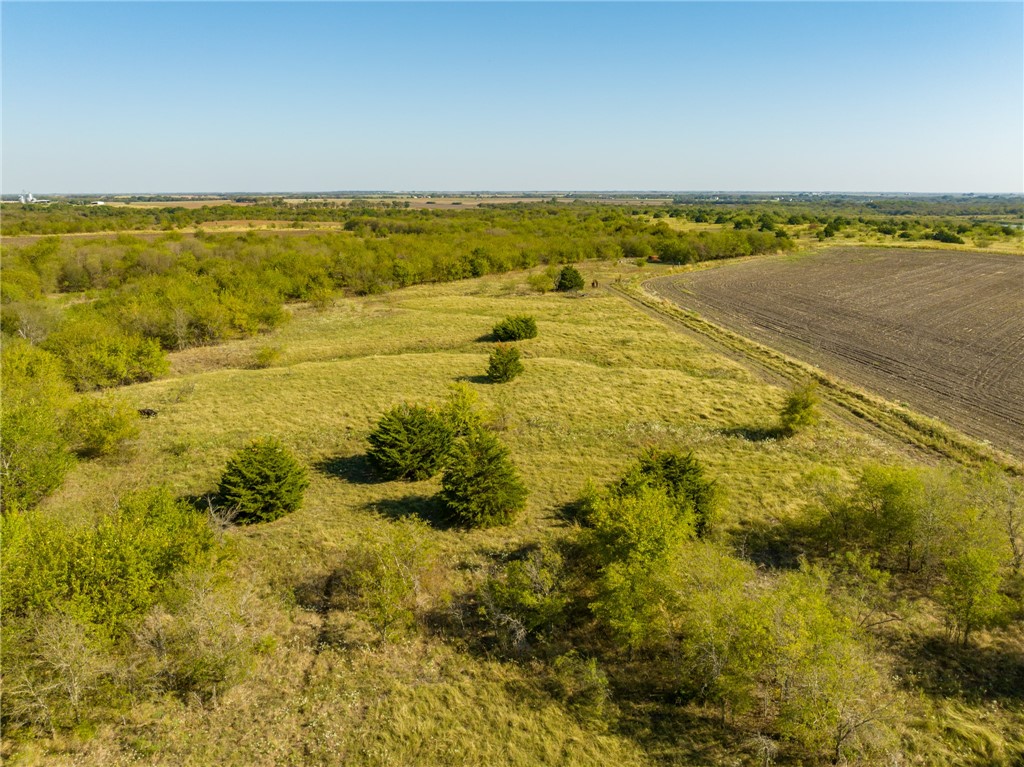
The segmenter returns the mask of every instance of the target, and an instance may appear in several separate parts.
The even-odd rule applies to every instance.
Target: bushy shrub
[[[505,318],[493,327],[492,334],[497,341],[504,342],[536,338],[538,332],[536,322],[532,316],[524,315],[518,315]]]
[[[254,354],[250,366],[254,369],[263,369],[271,367],[278,363],[282,356],[282,350],[280,346],[266,345],[257,349]]]
[[[272,438],[262,438],[254,441],[240,450],[229,460],[220,480],[218,494],[223,505],[237,511],[237,520],[246,523],[270,522],[295,510],[300,506],[308,481],[306,471],[281,443]]]
[[[80,391],[147,381],[163,375],[169,367],[166,357],[155,339],[121,331],[116,325],[96,317],[87,317],[68,322],[47,338],[43,346],[61,359],[67,379]]]
[[[122,449],[127,442],[139,435],[138,411],[120,397],[107,395],[96,398],[83,397],[71,409],[65,423],[65,432],[72,447],[82,457],[93,457],[111,455]]]
[[[443,474],[441,496],[452,518],[459,523],[471,527],[487,527],[510,523],[524,507],[528,493],[509,457],[508,449],[491,433],[478,429],[455,443],[448,466]]]
[[[256,603],[251,587],[233,581],[222,574],[206,570],[181,572],[172,582],[166,603],[155,606],[134,633],[135,650],[142,656],[139,672],[144,679],[152,680],[160,689],[203,700],[213,699],[237,682],[245,675],[265,641],[257,630],[258,618]]]
[[[486,614],[499,637],[508,648],[518,652],[525,648],[528,639],[549,634],[562,623],[569,598],[563,587],[564,575],[562,557],[553,549],[539,546],[522,559],[514,560],[490,575],[484,582],[480,590],[480,599]]]
[[[638,560],[646,566],[661,558],[678,545],[693,536],[693,515],[689,507],[686,514],[681,514],[678,506],[664,488],[655,486],[640,486],[632,492],[624,494],[613,493],[597,502],[590,516],[589,542],[596,561],[603,564],[619,561]]]
[[[789,436],[804,428],[812,426],[818,421],[819,415],[818,410],[819,398],[817,394],[817,387],[815,383],[811,382],[796,387],[789,392],[780,413],[780,433]]]
[[[6,514],[3,519],[4,555],[2,565],[5,613],[21,618],[37,611],[64,611],[114,637],[125,634],[157,600],[160,588],[174,572],[202,563],[216,542],[204,516],[177,499],[167,490],[159,489],[134,494],[121,500],[116,510],[101,517],[95,525],[74,529],[36,512]]]
[[[508,382],[522,373],[524,369],[519,349],[514,346],[505,344],[498,344],[493,349],[489,358],[487,373],[488,379],[494,383]]]
[[[441,417],[450,429],[454,438],[466,436],[473,431],[482,427],[483,417],[478,409],[477,394],[466,385],[462,383],[451,385],[448,397],[439,412]]]
[[[362,543],[348,553],[344,565],[336,575],[339,585],[353,601],[352,606],[378,633],[382,642],[392,641],[408,634],[416,623],[417,610],[436,566],[435,550],[425,523],[409,518],[390,528],[385,536],[376,540]]]
[[[71,389],[63,378],[58,361],[50,354],[22,340],[11,340],[4,342],[1,361],[3,406],[0,410],[0,506],[5,512],[13,507],[30,508],[60,484],[75,460],[69,451],[63,427],[66,409],[73,396]]]
[[[55,736],[60,730],[105,717],[150,691],[168,690],[207,697],[218,694],[248,667],[247,654],[260,640],[249,628],[251,610],[230,595],[237,589],[222,568],[225,561],[206,517],[162,488],[130,495],[91,525],[69,526],[65,520],[36,512],[7,512],[0,521],[5,556],[0,559],[0,586],[4,595],[4,733],[21,726],[45,727]]]
[[[700,538],[710,533],[713,524],[717,499],[715,483],[707,477],[704,468],[691,452],[684,454],[674,451],[662,451],[650,449],[641,454],[636,464],[630,468],[614,490],[619,493],[632,493],[642,486],[662,487],[679,509],[680,515],[685,517],[693,514],[695,532]]]
[[[582,274],[573,266],[567,265],[561,270],[555,286],[555,291],[564,292],[582,290],[585,284]]]
[[[383,476],[390,479],[425,480],[441,471],[451,449],[453,438],[453,428],[445,415],[432,408],[404,403],[388,411],[382,416],[368,438],[370,446],[368,453],[370,459]],[[452,409],[448,416],[456,420],[456,410]]]

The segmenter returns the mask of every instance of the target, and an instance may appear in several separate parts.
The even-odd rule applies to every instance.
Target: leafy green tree
[[[782,576],[765,600],[771,641],[762,679],[763,694],[777,705],[777,726],[780,732],[810,750],[828,756],[835,763],[885,750],[894,740],[889,724],[895,696],[884,673],[884,664],[870,653],[845,616],[837,613],[827,595],[828,579],[825,571],[804,564],[799,571]]]
[[[591,608],[598,619],[608,627],[617,643],[633,652],[665,637],[667,628],[665,606],[667,568],[672,552],[693,535],[693,510],[687,507],[688,514],[682,515],[679,507],[662,487],[641,486],[629,494],[609,494],[595,503],[589,514],[590,528],[586,538],[589,550],[598,570],[596,598],[591,602]]]
[[[536,321],[532,316],[524,315],[518,315],[505,318],[493,327],[492,334],[497,341],[505,342],[536,338],[538,333]]]
[[[741,713],[752,709],[756,703],[759,679],[770,643],[764,606],[757,596],[754,567],[720,547],[702,542],[683,547],[673,562],[673,577],[670,584],[672,605],[678,617],[679,653],[684,689],[706,702],[716,704],[724,721],[729,713]]]
[[[813,426],[819,420],[817,386],[813,381],[796,387],[789,392],[780,412],[780,430],[782,434],[790,436],[803,429]]]
[[[561,292],[565,292],[582,290],[585,285],[584,279],[581,273],[573,266],[567,264],[561,271],[555,285],[555,290]]]
[[[1000,562],[993,552],[980,548],[970,548],[946,563],[946,583],[938,590],[937,598],[944,611],[947,625],[952,636],[966,646],[972,631],[994,625],[1007,612],[1008,600],[998,592],[1002,581],[1000,573]]]
[[[521,374],[524,370],[519,349],[513,345],[505,344],[496,344],[489,357],[487,373],[488,379],[494,383],[502,383],[507,382]]]
[[[225,506],[236,511],[238,520],[245,523],[256,523],[273,521],[295,510],[301,505],[303,494],[308,484],[307,472],[284,446],[274,438],[259,438],[237,452],[228,462],[219,482],[218,493],[221,503]]]
[[[66,376],[78,390],[83,391],[152,380],[167,372],[169,366],[165,356],[156,340],[132,333],[125,333],[115,325],[94,316],[90,316],[69,322],[50,335],[43,346],[61,359]]]
[[[390,479],[424,480],[433,476],[441,470],[451,450],[454,437],[452,421],[465,420],[465,408],[453,403],[447,414],[425,406],[404,403],[385,412],[368,438],[370,446],[368,455],[381,474]]]
[[[591,528],[588,534],[589,546],[597,562],[605,564],[618,561],[637,560],[645,567],[661,559],[682,542],[692,537],[694,530],[693,512],[681,516],[679,509],[665,489],[658,487],[641,487],[628,494],[612,494],[598,501],[589,516]]]
[[[524,507],[528,493],[509,457],[509,451],[494,435],[480,428],[456,442],[451,454],[451,458],[443,474],[441,496],[452,518],[461,524],[471,527],[486,527],[509,524]]]

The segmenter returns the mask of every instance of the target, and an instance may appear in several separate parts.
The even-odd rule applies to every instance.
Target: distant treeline
[[[486,202],[479,207],[455,212],[467,218],[505,217],[514,211],[529,211],[543,215],[570,207],[574,214],[604,216],[608,214],[658,214],[698,221],[725,223],[745,219],[755,220],[765,214],[780,223],[826,223],[836,217],[873,220],[889,217],[951,217],[978,221],[996,219],[1024,220],[1024,198],[1017,196],[968,197],[883,197],[872,200],[858,197],[806,197],[771,199],[744,196],[715,198],[677,196],[671,204],[634,206],[575,199],[569,207],[563,202]],[[3,236],[180,229],[226,220],[286,222],[297,226],[317,222],[347,223],[367,215],[428,223],[447,218],[452,212],[440,210],[408,210],[409,201],[357,199],[348,203],[325,201],[290,203],[281,198],[246,198],[247,205],[228,203],[192,208],[170,205],[166,207],[98,206],[61,201],[45,206],[6,204],[0,230]]]
[[[359,296],[422,283],[444,282],[541,265],[627,257],[682,263],[771,252],[793,247],[785,232],[741,229],[681,234],[660,221],[652,226],[622,210],[536,207],[482,212],[466,216],[414,211],[386,212],[350,211],[343,230],[302,233],[184,234],[174,231],[153,239],[128,235],[98,239],[42,238],[30,244],[6,248],[0,310],[0,327],[5,335],[25,338],[59,356],[69,379],[80,391],[155,378],[165,369],[164,351],[215,343],[268,331],[285,320],[284,303],[303,300],[324,306],[338,289]],[[49,298],[54,293],[81,294],[86,300],[62,301]]]

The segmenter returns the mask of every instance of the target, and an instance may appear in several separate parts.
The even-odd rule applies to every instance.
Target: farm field
[[[1016,256],[966,252],[847,248],[836,248],[814,253],[757,259],[645,282],[647,289],[730,329],[943,420],[969,434],[1019,455],[1024,451],[1024,262]]]

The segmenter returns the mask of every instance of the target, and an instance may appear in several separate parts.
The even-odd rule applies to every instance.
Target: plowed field
[[[763,258],[727,264],[686,275],[650,280],[645,288],[730,329],[934,417],[1019,456],[1024,454],[1024,257],[956,251],[837,248],[809,255]]]

